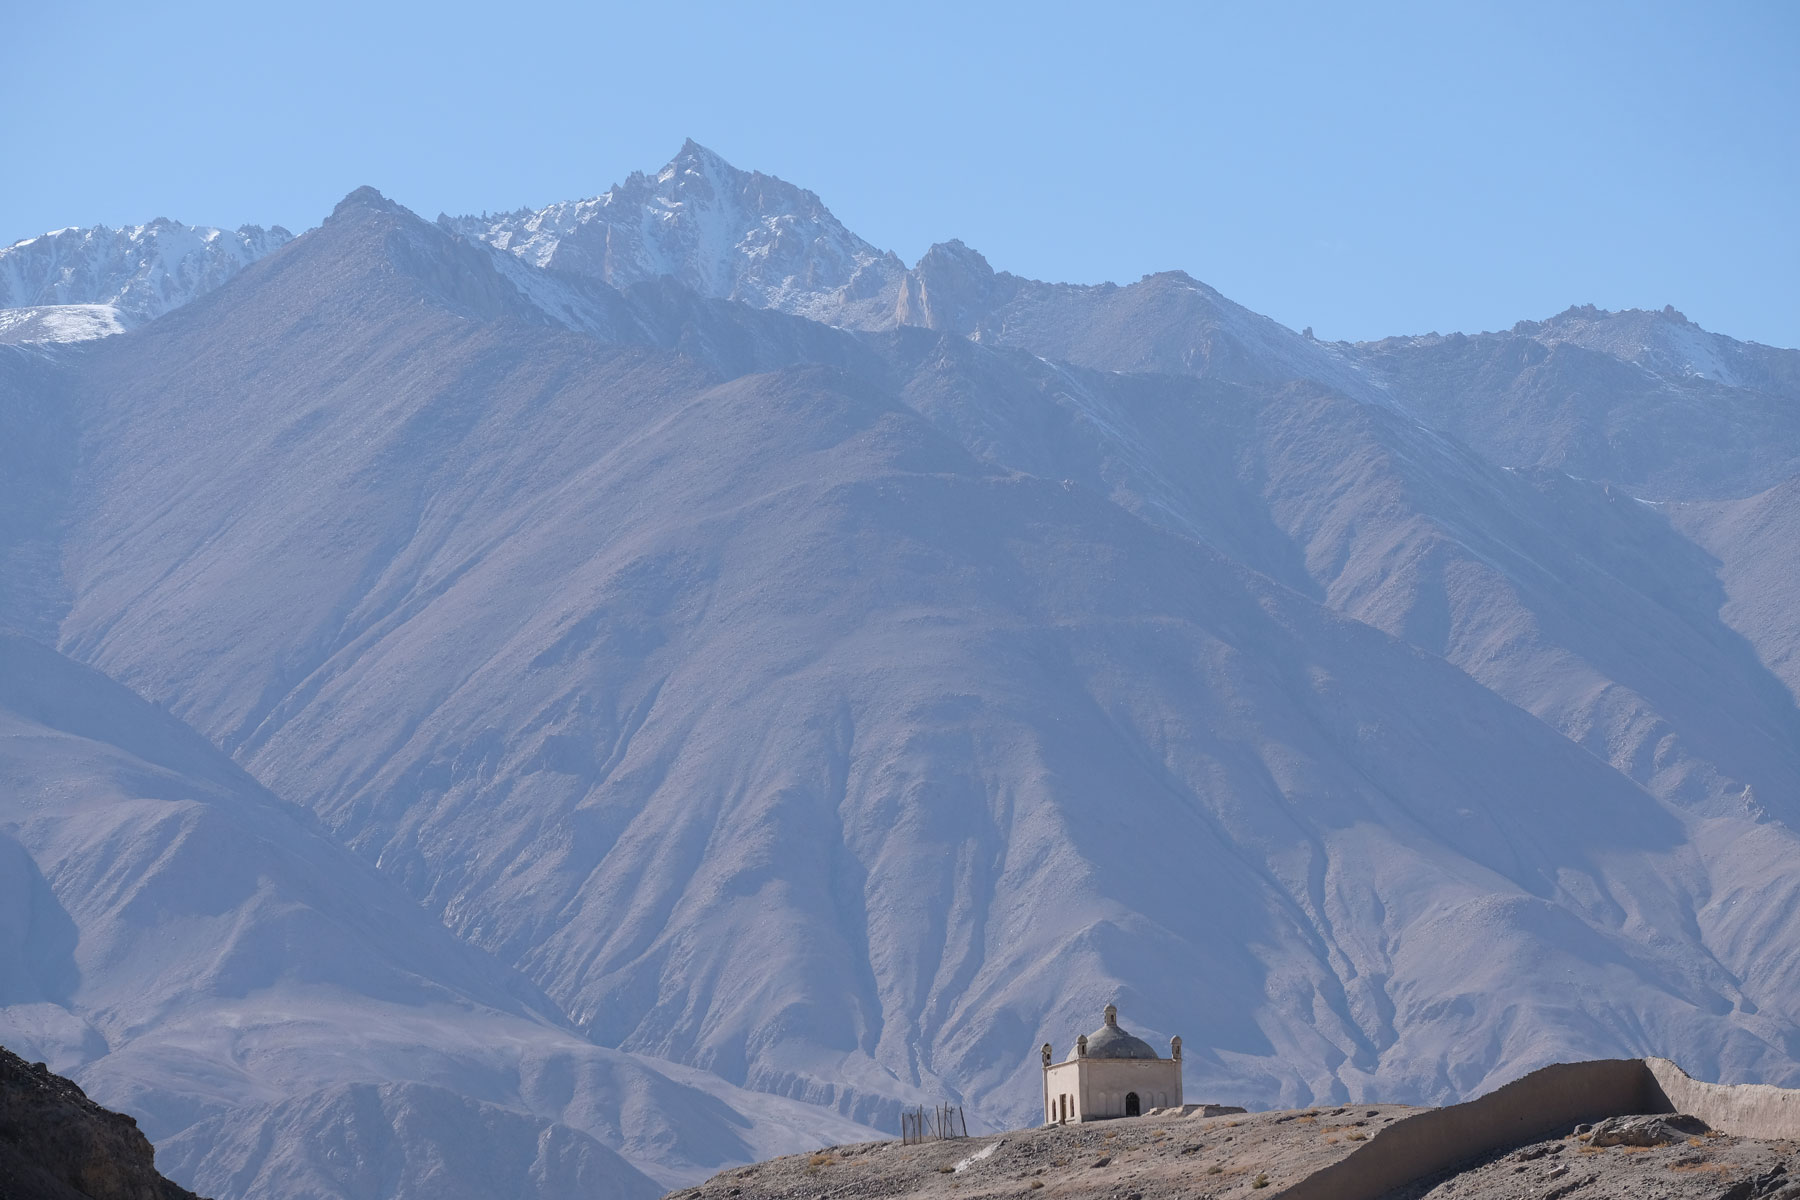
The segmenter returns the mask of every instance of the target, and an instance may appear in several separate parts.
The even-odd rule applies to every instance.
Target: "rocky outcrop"
[[[75,1083],[49,1071],[43,1063],[30,1064],[0,1047],[0,1196],[13,1200],[196,1200],[196,1195],[162,1177],[154,1167],[154,1149],[131,1117],[94,1104]]]
[[[1612,1117],[1600,1122],[1587,1131],[1586,1144],[1596,1148],[1623,1146],[1642,1148],[1670,1145],[1709,1131],[1709,1127],[1702,1121],[1689,1115],[1676,1114],[1668,1116],[1642,1115]]]
[[[915,268],[903,277],[894,315],[896,324],[915,325],[960,335],[972,334],[996,307],[1012,299],[1022,282],[1015,276],[995,273],[984,257],[957,240],[932,246]]]

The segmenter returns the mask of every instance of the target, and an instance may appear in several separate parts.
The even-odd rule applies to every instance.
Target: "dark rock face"
[[[153,1166],[154,1149],[130,1116],[112,1112],[90,1101],[76,1084],[49,1071],[43,1064],[30,1064],[0,1047],[0,1196],[13,1200],[196,1200],[194,1194],[162,1177]]]

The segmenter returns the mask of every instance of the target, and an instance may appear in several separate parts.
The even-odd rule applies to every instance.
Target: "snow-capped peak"
[[[0,309],[44,308],[50,306],[111,306],[119,328],[150,320],[222,284],[247,265],[289,241],[293,235],[281,227],[244,226],[234,231],[188,226],[161,216],[143,225],[112,229],[105,226],[67,228],[20,241],[0,250]]]
[[[618,288],[668,275],[709,297],[743,300],[756,305],[836,322],[847,304],[892,295],[905,268],[893,255],[884,253],[846,229],[813,193],[770,175],[740,170],[691,139],[655,174],[636,172],[598,197],[490,217],[444,218],[448,228],[506,250],[535,265],[597,278]]]
[[[688,137],[677,154],[658,174],[658,183],[666,182],[678,176],[692,176],[700,178],[739,178],[746,175],[712,151]]]

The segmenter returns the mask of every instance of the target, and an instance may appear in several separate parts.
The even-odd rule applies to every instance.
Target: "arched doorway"
[[[1134,1117],[1141,1115],[1140,1097],[1135,1091],[1127,1093],[1125,1100],[1125,1116]]]

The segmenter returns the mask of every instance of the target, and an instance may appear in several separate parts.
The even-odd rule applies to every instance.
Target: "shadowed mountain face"
[[[1039,1104],[1032,1046],[1065,1041],[1115,999],[1152,1042],[1183,1034],[1190,1093],[1247,1102],[1459,1098],[1566,1056],[1677,1053],[1700,1074],[1791,1083],[1800,1042],[1793,863],[1800,748],[1779,557],[1795,530],[1782,488],[1745,500],[1721,459],[1647,441],[1638,460],[1705,501],[1651,505],[1605,474],[1582,480],[1443,433],[1413,365],[1433,346],[1327,347],[1249,313],[1182,275],[1099,289],[1019,281],[953,244],[817,323],[871,261],[811,196],[690,148],[655,180],[639,177],[571,216],[428,224],[363,188],[321,225],[162,319],[84,347],[0,356],[0,404],[32,465],[0,479],[5,612],[21,664],[9,764],[21,797],[62,795],[95,777],[82,807],[21,800],[0,934],[4,1020],[106,1099],[131,1097],[186,1181],[221,1195],[376,1194],[378,1181],[312,1152],[330,1129],[361,1159],[481,1178],[459,1155],[482,1129],[546,1198],[611,1181],[628,1193],[893,1119],[900,1105],[954,1095],[991,1125],[1029,1120]],[[1668,387],[1727,389],[1713,445],[1779,470],[1783,351],[1724,353]],[[1583,399],[1609,411],[1659,405],[1690,341],[1627,356],[1607,314],[1484,339],[1595,359],[1625,383]],[[668,268],[594,271],[558,247],[636,228]],[[181,929],[181,991],[139,930]],[[42,689],[73,696],[80,724],[47,720]],[[811,231],[776,256],[754,231]],[[677,232],[619,215],[655,202]]]

